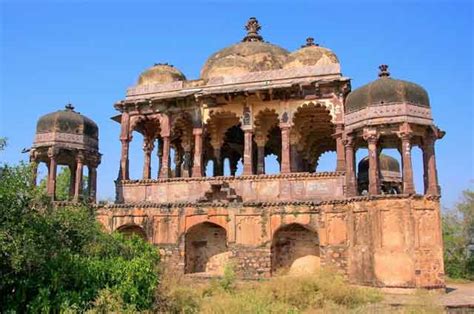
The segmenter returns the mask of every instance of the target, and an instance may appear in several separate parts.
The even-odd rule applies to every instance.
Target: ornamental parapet
[[[213,203],[220,202],[228,203],[257,202],[278,202],[283,201],[288,202],[296,200],[303,201],[318,201],[344,198],[344,172],[324,172],[320,173],[293,173],[273,175],[261,175],[229,176],[192,178],[166,178],[154,180],[127,180],[117,181],[117,203],[139,203],[143,202],[160,203],[204,203],[209,202]]]

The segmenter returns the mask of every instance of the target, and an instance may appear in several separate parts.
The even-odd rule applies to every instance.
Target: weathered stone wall
[[[97,209],[98,219],[108,231],[114,231],[126,225],[137,225],[143,229],[149,241],[160,247],[164,261],[177,271],[183,272],[193,254],[186,250],[193,245],[185,241],[186,235],[193,234],[192,230],[209,223],[221,232],[208,235],[198,233],[191,236],[191,242],[210,241],[213,236],[222,239],[225,234],[226,241],[214,246],[220,249],[215,251],[205,250],[207,262],[193,271],[204,271],[216,274],[221,273],[225,264],[231,262],[236,266],[237,274],[243,278],[257,278],[268,277],[279,268],[306,267],[314,267],[317,261],[323,266],[336,269],[353,283],[383,287],[420,287],[435,288],[444,286],[439,201],[425,197],[412,197],[399,195],[317,202],[285,202],[262,203],[253,202],[188,204],[182,205],[145,203],[139,206],[120,204]],[[285,231],[289,226],[297,226],[292,229]]]
[[[344,173],[329,172],[327,173],[299,173],[272,175],[258,175],[231,177],[185,178],[154,180],[123,181],[117,185],[117,199],[122,203],[155,202],[188,202],[195,202],[201,200],[211,189],[212,184],[225,182],[235,195],[239,195],[243,201],[252,201],[265,202],[297,200],[325,200],[343,198]]]

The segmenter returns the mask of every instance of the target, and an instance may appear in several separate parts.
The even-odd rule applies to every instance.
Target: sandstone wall
[[[107,230],[114,231],[126,225],[137,225],[143,228],[149,241],[160,247],[164,261],[177,271],[183,272],[190,263],[186,258],[187,250],[186,235],[195,227],[208,223],[225,233],[226,243],[220,242],[217,252],[206,251],[206,271],[217,273],[221,272],[225,263],[233,262],[239,275],[244,278],[254,278],[269,277],[280,268],[304,267],[315,268],[317,262],[323,267],[334,268],[354,283],[382,287],[418,287],[435,288],[444,286],[439,201],[425,197],[391,196],[381,196],[374,198],[358,198],[333,201],[311,202],[284,202],[262,203],[243,202],[231,203],[206,203],[190,205],[152,204],[138,206],[119,204],[98,209],[97,217]],[[213,236],[222,239],[224,234],[210,233],[206,236],[192,238],[194,242],[205,241],[210,244]],[[287,226],[301,226],[300,234],[296,228],[285,231]]]

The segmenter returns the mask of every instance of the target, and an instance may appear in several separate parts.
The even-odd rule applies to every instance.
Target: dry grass
[[[237,284],[229,284],[229,277],[207,283],[199,283],[175,274],[171,276],[165,275],[160,288],[160,301],[157,309],[162,312],[177,313],[301,313],[316,313],[345,312],[364,313],[364,311],[358,312],[358,308],[362,308],[368,304],[378,302],[382,299],[382,295],[376,289],[353,287],[349,285],[339,276],[332,272],[326,271],[314,276],[297,277],[293,276],[283,276],[260,282],[241,282]]]

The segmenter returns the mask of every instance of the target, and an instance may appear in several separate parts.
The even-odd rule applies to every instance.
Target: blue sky
[[[0,162],[16,163],[20,160],[27,160],[27,155],[20,153],[23,148],[30,146],[34,135],[36,121],[41,115],[63,108],[66,103],[72,102],[80,112],[95,120],[100,127],[100,149],[104,156],[99,171],[99,198],[113,198],[120,154],[119,125],[109,118],[116,114],[112,104],[124,97],[126,88],[134,84],[140,72],[157,62],[168,62],[178,67],[191,79],[198,78],[200,69],[209,55],[221,48],[241,40],[244,35],[243,25],[250,16],[256,16],[261,22],[263,39],[293,51],[304,43],[306,37],[311,36],[320,44],[333,50],[339,57],[344,75],[352,78],[352,87],[356,88],[376,78],[379,64],[388,63],[393,77],[413,81],[425,87],[429,92],[435,123],[447,132],[445,138],[438,142],[436,149],[439,175],[445,207],[457,201],[462,190],[472,186],[474,176],[473,153],[474,146],[473,59],[473,1],[320,1],[254,2],[246,1],[235,4],[230,1],[199,2],[117,1],[4,1],[0,3],[1,60],[0,65],[0,135],[9,138],[7,150],[0,154]],[[142,156],[141,143],[134,141],[131,154],[132,173],[140,174]],[[413,154],[417,186],[421,190],[421,153],[416,149]],[[333,160],[321,161],[323,167],[331,167]]]

